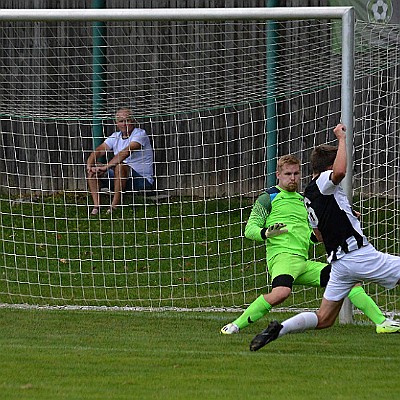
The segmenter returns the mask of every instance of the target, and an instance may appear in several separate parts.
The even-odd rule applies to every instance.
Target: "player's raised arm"
[[[339,124],[334,128],[334,133],[338,141],[338,148],[336,157],[333,166],[333,172],[331,178],[332,182],[336,185],[340,183],[344,178],[346,174],[347,161],[346,146],[346,128],[344,124]]]

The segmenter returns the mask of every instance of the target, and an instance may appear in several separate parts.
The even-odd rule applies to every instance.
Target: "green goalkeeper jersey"
[[[252,240],[261,241],[265,241],[265,228],[276,223],[284,223],[288,232],[271,238],[266,238],[267,261],[276,255],[282,253],[287,253],[301,255],[307,259],[310,242],[311,229],[308,220],[308,216],[304,204],[302,195],[297,192],[289,192],[281,189],[278,185],[269,189],[264,193],[258,197],[253,207],[245,229],[245,237]]]

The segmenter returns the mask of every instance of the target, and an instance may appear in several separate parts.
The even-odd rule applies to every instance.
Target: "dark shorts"
[[[125,191],[127,192],[132,191],[149,191],[153,190],[153,185],[147,179],[140,175],[134,170],[132,168],[131,172],[131,176],[127,180]],[[113,169],[109,169],[106,173],[101,179],[101,188],[107,188],[114,192],[114,177],[115,177]]]

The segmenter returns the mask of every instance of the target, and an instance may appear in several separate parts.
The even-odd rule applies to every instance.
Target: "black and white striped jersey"
[[[313,228],[317,228],[321,232],[324,243],[326,249],[328,262],[334,261],[340,258],[345,254],[368,244],[368,240],[364,235],[361,228],[359,220],[355,216],[345,193],[340,185],[335,185],[330,178],[333,170],[329,170],[322,173],[308,184],[304,192],[304,201],[308,212],[310,224]]]

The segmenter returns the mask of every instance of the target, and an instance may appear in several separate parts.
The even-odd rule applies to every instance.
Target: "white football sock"
[[[279,333],[279,337],[289,333],[299,333],[308,330],[315,329],[318,323],[318,318],[316,314],[312,312],[303,312],[282,322],[283,327]]]

